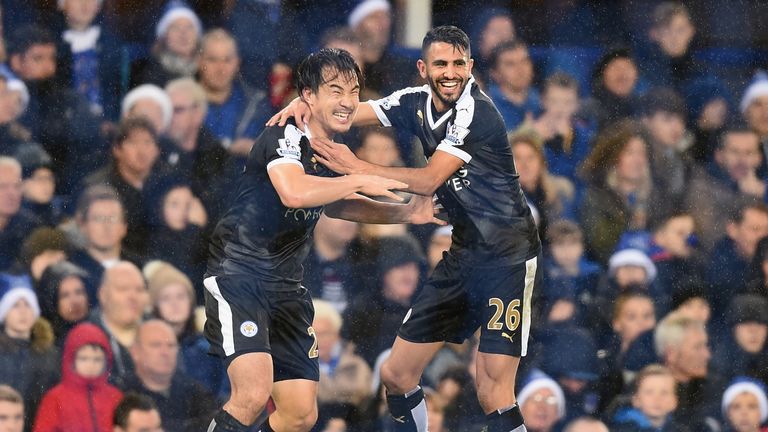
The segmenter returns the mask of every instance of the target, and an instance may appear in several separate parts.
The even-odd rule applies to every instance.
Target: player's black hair
[[[128,425],[128,419],[132,411],[147,411],[158,410],[157,406],[149,396],[132,392],[128,392],[123,398],[116,408],[113,415],[113,424],[125,429]]]
[[[422,57],[426,57],[426,52],[433,43],[442,42],[452,45],[454,49],[458,49],[466,53],[468,57],[471,57],[470,48],[470,43],[469,38],[465,32],[455,26],[449,25],[434,27],[424,37],[422,45]]]
[[[310,88],[313,92],[317,92],[321,85],[335,79],[340,75],[346,78],[352,79],[356,77],[362,88],[363,82],[363,77],[360,69],[349,52],[343,49],[331,48],[324,48],[316,52],[311,54],[304,59],[296,69],[295,80],[296,89],[301,96],[304,89]]]

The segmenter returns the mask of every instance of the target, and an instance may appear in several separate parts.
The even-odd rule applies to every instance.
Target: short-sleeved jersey
[[[437,151],[443,151],[461,159],[465,164],[436,190],[438,199],[446,210],[453,229],[453,244],[451,250],[465,262],[479,263],[522,262],[537,255],[541,247],[535,224],[520,185],[502,117],[490,99],[471,78],[453,108],[444,113],[436,113],[432,103],[432,95],[428,85],[400,90],[382,99],[369,101],[382,125],[406,129],[418,137],[422,144],[425,156],[429,158]]]
[[[337,175],[315,161],[307,136],[291,122],[282,127],[277,126],[266,128],[257,139],[249,155],[246,166],[239,179],[236,199],[217,224],[211,238],[207,274],[213,276],[236,275],[253,275],[262,284],[272,290],[295,290],[303,275],[302,264],[310,248],[309,240],[322,211],[323,207],[295,209],[284,206],[268,175],[268,169],[280,164],[295,164],[302,167],[307,174],[325,177],[331,177]]]

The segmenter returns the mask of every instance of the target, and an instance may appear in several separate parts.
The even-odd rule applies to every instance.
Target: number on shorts
[[[520,323],[521,319],[521,315],[518,309],[522,302],[518,299],[512,300],[506,308],[506,314],[505,311],[505,306],[503,301],[498,298],[491,298],[489,301],[489,306],[495,307],[495,310],[487,325],[488,330],[502,330],[505,324],[508,330],[512,331],[516,330]],[[500,321],[502,314],[505,315],[504,325]]]
[[[310,326],[307,330],[308,335],[312,336],[313,338],[313,343],[308,353],[308,357],[311,358],[317,358],[319,354],[318,349],[318,343],[316,334],[314,328]]]

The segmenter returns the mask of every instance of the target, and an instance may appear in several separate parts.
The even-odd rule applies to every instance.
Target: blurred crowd
[[[297,61],[319,47],[348,49],[366,74],[362,100],[379,98],[406,86],[423,85],[414,64],[420,53],[393,41],[395,17],[404,14],[387,0],[303,1],[255,0],[198,1],[78,0],[3,1],[0,61],[0,398],[0,429],[15,431],[175,431],[204,430],[230,388],[220,360],[207,355],[208,345],[200,331],[207,238],[229,201],[246,156],[267,119],[296,96],[291,73]],[[712,43],[725,27],[709,28],[709,19],[738,16],[734,10],[691,10],[684,3],[648,1],[645,13],[628,20],[624,2],[554,1],[532,2],[544,12],[533,17],[531,7],[492,2],[486,7],[458,1],[435,5],[434,24],[450,19],[472,37],[473,74],[504,117],[521,184],[534,212],[545,248],[544,286],[537,296],[531,346],[518,374],[518,400],[529,431],[768,431],[768,236],[768,76],[727,47],[700,49],[699,39]],[[303,280],[315,299],[315,326],[320,356],[319,431],[388,431],[378,370],[421,283],[451,246],[451,226],[363,225],[322,216],[317,225]],[[484,418],[474,391],[476,340],[444,347],[426,370],[424,382],[431,432],[478,431]],[[365,127],[342,138],[361,159],[388,166],[419,164],[420,148],[396,130]]]

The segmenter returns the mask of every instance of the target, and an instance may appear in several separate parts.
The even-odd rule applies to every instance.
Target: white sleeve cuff
[[[448,143],[444,140],[437,146],[436,151],[443,151],[452,155],[460,159],[466,163],[469,163],[472,158],[470,154],[453,145]]]
[[[303,168],[303,164],[299,161],[295,159],[286,157],[280,157],[282,158],[275,159],[268,163],[266,168],[268,170],[275,166],[285,164],[295,164]]]
[[[379,105],[378,101],[372,100],[367,101],[373,109],[377,117],[381,123],[385,127],[392,127],[391,123],[386,115]]]

